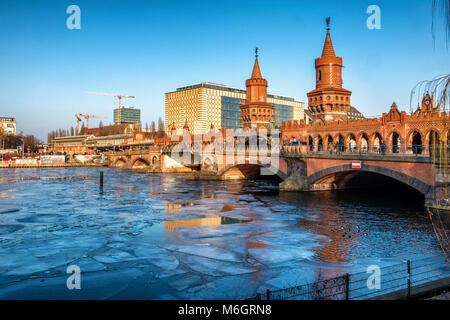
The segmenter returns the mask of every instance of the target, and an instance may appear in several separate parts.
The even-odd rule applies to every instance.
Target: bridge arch
[[[364,164],[361,169],[353,169],[351,164],[345,164],[327,168],[319,171],[307,177],[307,181],[310,186],[323,184],[324,182],[334,184],[334,189],[337,189],[342,186],[337,185],[336,181],[332,181],[338,177],[344,185],[350,179],[359,173],[366,172],[387,177],[402,183],[411,187],[419,192],[424,196],[428,194],[432,188],[432,186],[425,182],[415,177],[408,175],[396,170],[380,166]]]
[[[435,129],[429,129],[426,135],[426,142],[428,145],[428,153],[433,156],[439,156],[441,144],[441,136],[439,131]]]
[[[317,147],[318,151],[323,151],[324,149],[324,141],[321,135],[318,135],[317,140]]]
[[[345,140],[344,136],[340,133],[339,133],[337,134],[336,134],[333,140],[336,145],[337,151],[343,152],[344,150],[345,152]]]
[[[314,150],[314,139],[310,134],[307,139],[307,143],[309,147],[309,150],[312,151]]]
[[[391,153],[399,153],[404,142],[403,140],[404,140],[401,135],[397,130],[391,130],[393,131],[389,132],[387,136],[388,146]]]
[[[356,151],[357,145],[357,140],[354,134],[353,133],[349,133],[346,138],[345,140],[345,144],[349,151],[353,152]]]
[[[377,152],[380,150],[380,147],[384,140],[380,132],[376,131],[371,135],[369,143],[373,148],[374,151]]]
[[[128,160],[127,159],[123,157],[120,157],[118,158],[114,161],[113,166],[118,167],[123,167],[127,164]]]
[[[422,154],[423,148],[423,136],[422,132],[416,129],[413,129],[408,133],[406,142],[408,146],[408,149],[410,145],[412,150],[413,154]]]
[[[367,152],[370,150],[369,135],[365,132],[361,132],[358,134],[357,141],[357,147],[363,152]]]
[[[329,133],[326,138],[326,150],[328,151],[333,150],[333,138]]]
[[[256,163],[232,164],[227,165],[217,172],[219,176],[226,180],[228,179],[232,180],[253,178],[259,176],[261,168],[265,168],[269,169],[268,165],[259,161]],[[282,180],[286,179],[287,175],[283,172],[278,169],[274,174]]]
[[[150,166],[150,162],[146,159],[142,157],[138,157],[132,161],[131,166],[133,168],[141,168]]]

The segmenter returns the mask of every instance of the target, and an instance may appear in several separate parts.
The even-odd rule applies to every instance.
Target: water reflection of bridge
[[[366,187],[374,183],[387,185],[391,182],[397,182],[410,187],[424,196],[428,205],[442,204],[448,197],[447,192],[448,180],[447,167],[440,164],[438,157],[428,154],[414,154],[409,152],[387,153],[373,151],[369,152],[344,152],[331,150],[326,152],[311,150],[306,146],[283,146],[280,152],[268,149],[253,149],[249,148],[225,154],[217,153],[211,148],[206,151],[187,153],[171,153],[160,150],[150,150],[146,152],[114,153],[109,154],[110,165],[114,166],[134,168],[158,167],[163,171],[176,166],[188,168],[201,174],[209,174],[224,180],[231,179],[247,179],[259,176],[277,176],[281,180],[280,189],[284,191],[316,191],[333,190]]]
[[[172,233],[176,228],[192,227],[213,226],[229,224],[242,223],[250,222],[253,220],[240,220],[233,218],[221,216],[216,217],[209,217],[193,219],[180,220],[170,221],[164,221],[164,228]]]

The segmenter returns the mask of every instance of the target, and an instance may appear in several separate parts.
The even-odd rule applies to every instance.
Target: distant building
[[[84,135],[105,136],[121,134],[131,134],[136,131],[140,131],[141,130],[139,125],[137,124],[126,124],[122,123],[124,124],[116,124],[107,126],[103,126],[95,128],[82,128],[80,131],[80,135]]]
[[[347,120],[354,120],[363,119],[365,118],[363,114],[358,110],[356,108],[351,106],[348,112],[347,113]]]
[[[55,138],[48,142],[48,152],[51,154],[70,154],[68,155],[77,154],[90,154],[94,153],[88,148],[86,141],[93,136],[85,135],[78,135],[80,136],[75,136],[59,137]]]
[[[313,114],[307,109],[305,109],[304,112],[304,120],[306,124],[308,124],[314,122],[314,118],[315,119]]]
[[[173,92],[166,93],[165,98],[165,120],[166,132],[170,132],[173,124],[178,128],[182,129],[186,121],[193,134],[200,134],[208,132],[213,124],[215,129],[228,128],[239,128],[244,126],[241,123],[240,106],[246,103],[247,94],[245,90],[228,87],[224,85],[207,82],[179,88]],[[297,101],[291,98],[267,94],[267,103],[273,104],[273,116],[272,123],[274,127],[280,128],[283,121],[298,119],[303,119],[303,115],[304,103]]]
[[[114,109],[114,115],[113,113],[114,123],[117,124],[137,124],[141,122],[141,110],[134,107],[121,107],[120,109],[118,108]]]
[[[7,117],[0,117],[0,124],[8,136],[9,135],[16,135],[16,122],[15,118]]]
[[[355,107],[351,106],[347,113],[345,120],[356,120],[365,119],[365,116],[358,110]],[[315,121],[316,117],[312,112],[307,109],[305,109],[304,114],[304,120],[306,124],[312,123]]]

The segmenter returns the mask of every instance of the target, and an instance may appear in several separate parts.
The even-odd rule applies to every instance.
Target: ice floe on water
[[[219,299],[244,299],[268,289],[274,290],[313,281],[321,274],[336,275],[340,269],[361,271],[370,263],[390,264],[428,252],[440,253],[432,229],[425,219],[420,219],[421,209],[395,207],[390,209],[363,202],[356,205],[336,198],[328,193],[317,195],[279,195],[276,186],[266,182],[187,181],[182,176],[137,174],[129,171],[103,168],[105,185],[100,191],[96,179],[78,180],[36,180],[0,183],[0,297],[80,298]],[[1,172],[6,178],[78,176],[98,177],[98,168],[68,168],[43,170],[6,170]],[[68,265],[78,265],[83,275],[83,293],[68,292],[66,288],[67,270]]]

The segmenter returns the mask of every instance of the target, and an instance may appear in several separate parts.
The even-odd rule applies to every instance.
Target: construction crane
[[[91,115],[86,114],[86,115],[81,114],[77,114],[81,117],[84,117],[86,121],[86,128],[89,128],[89,118],[94,118],[105,119],[107,118],[103,116]]]
[[[123,106],[122,107],[121,102],[122,98],[134,99],[136,97],[134,96],[128,96],[120,94],[116,94],[97,92],[87,92],[85,93],[91,95],[110,96],[117,97],[118,101],[118,121],[117,121],[120,125],[121,121],[121,114],[120,110]]]
[[[84,117],[86,121],[86,128],[89,128],[89,118],[96,118],[103,119],[107,118],[103,116],[92,115],[77,113],[79,114],[75,114],[75,115],[77,122],[77,134],[79,134],[79,123],[81,120],[82,122],[81,117]]]
[[[77,121],[76,130],[76,135],[80,134],[79,133],[79,123],[82,121],[79,114],[75,114],[75,117]]]

